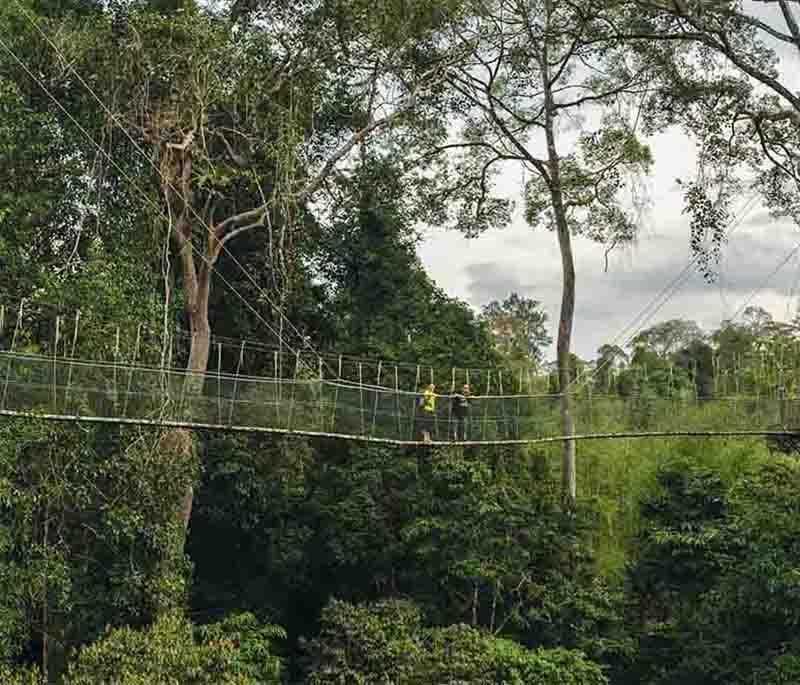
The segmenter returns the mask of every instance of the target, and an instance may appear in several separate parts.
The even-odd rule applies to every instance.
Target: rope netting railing
[[[302,366],[294,379],[262,378],[213,373],[197,374],[125,364],[112,364],[0,351],[0,409],[4,414],[115,420],[119,422],[194,425],[213,428],[325,435],[404,443],[418,442],[422,419],[415,394],[348,384],[311,377]],[[734,426],[742,430],[765,432],[780,430],[787,415],[800,416],[800,400],[753,397],[689,399],[631,397],[625,398],[603,395],[576,399],[574,412],[578,434],[690,431],[726,432]],[[462,441],[480,443],[549,441],[560,437],[558,396],[472,397]],[[434,442],[453,441],[457,422],[447,397],[441,397],[427,427]]]
[[[429,383],[435,383],[440,391],[449,392],[468,384],[476,395],[531,395],[552,394],[553,371],[534,366],[517,364],[512,367],[466,367],[444,362],[418,363],[389,359],[366,358],[344,353],[308,349],[300,344],[294,347],[281,341],[245,340],[211,335],[208,371],[264,377],[292,379],[296,363],[300,363],[322,377],[368,386],[412,392]],[[112,363],[130,363],[182,371],[186,366],[193,335],[190,331],[176,327],[166,330],[157,322],[129,322],[120,324],[92,311],[72,311],[50,303],[30,302],[4,305],[0,300],[0,349],[59,355]],[[441,358],[450,357],[444,349]]]
[[[209,428],[319,435],[406,444],[419,442],[424,430],[436,442],[505,443],[557,441],[560,437],[560,395],[548,392],[547,373],[519,372],[516,385],[498,370],[477,374],[454,369],[438,382],[436,410],[428,414],[419,407],[420,389],[427,381],[421,367],[335,356],[333,365],[316,355],[228,341],[211,341],[207,373],[191,373],[177,367],[186,351],[180,348],[180,336],[152,331],[141,325],[122,327],[84,316],[33,317],[4,310],[0,330],[0,413],[74,420],[192,426]],[[740,380],[725,382],[723,374],[715,378],[711,392],[701,396],[695,388],[690,391],[641,392],[634,381],[632,390],[618,394],[612,381],[604,388],[589,384],[575,389],[573,411],[577,433],[584,436],[715,433],[779,433],[800,418],[800,399],[779,385],[773,393],[761,391],[764,384],[748,382],[760,374],[767,380],[791,381],[788,367],[777,371],[756,367]],[[466,417],[460,417],[450,395],[468,381],[473,389]]]

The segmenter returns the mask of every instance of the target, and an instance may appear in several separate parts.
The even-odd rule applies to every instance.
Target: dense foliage
[[[509,202],[492,194],[495,167],[514,162],[533,172],[522,197],[528,224],[556,230],[565,256],[571,238],[587,238],[607,249],[634,239],[640,202],[624,205],[620,192],[654,163],[626,109],[634,98],[648,132],[677,122],[698,136],[706,153],[704,182],[686,191],[699,252],[704,231],[718,244],[726,206],[740,183],[715,170],[746,166],[775,213],[796,215],[795,168],[785,169],[800,106],[772,72],[774,54],[758,39],[764,25],[727,2],[702,13],[697,3],[558,2],[353,0],[197,2],[190,0],[11,0],[0,7],[0,340],[10,337],[13,306],[81,315],[80,355],[114,360],[116,327],[129,334],[144,326],[162,333],[142,342],[198,372],[209,366],[211,336],[381,359],[412,370],[423,361],[441,377],[452,367],[517,370],[544,363],[551,340],[540,301],[512,292],[476,312],[435,285],[415,256],[421,222],[450,223],[471,237],[509,220]],[[578,500],[564,502],[551,450],[517,446],[400,449],[330,441],[106,426],[74,426],[3,418],[0,424],[0,682],[12,684],[356,683],[564,685],[795,682],[800,678],[799,468],[786,445],[747,441],[626,441],[585,446],[577,463]],[[800,391],[800,323],[780,323],[756,307],[710,332],[679,318],[639,331],[629,347],[603,346],[591,361],[570,352],[571,293],[561,314],[552,389],[578,381],[578,393],[624,397],[637,427],[683,420],[686,414],[653,415],[673,399],[692,400],[683,411],[709,414],[708,397],[744,399]],[[582,132],[572,153],[555,117],[595,103],[599,130]],[[268,369],[272,359],[256,346],[236,370],[255,375]],[[15,342],[25,353],[49,352],[33,335]],[[743,80],[720,74],[720,55],[731,60]],[[736,134],[725,149],[720,130],[732,119]],[[796,427],[800,420],[789,407],[780,420]],[[714,181],[725,182],[715,203],[708,198]],[[800,35],[779,34],[778,41],[800,44]],[[774,94],[749,89],[749,77]]]

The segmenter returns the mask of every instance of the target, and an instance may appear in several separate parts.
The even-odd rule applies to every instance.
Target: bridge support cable
[[[363,393],[364,389],[363,382],[363,364],[359,361],[358,368],[358,384],[359,404],[360,426],[360,432],[362,436],[366,433],[365,427],[364,406],[364,397]]]
[[[69,352],[69,357],[74,360],[77,356],[77,346],[79,333],[79,329],[81,317],[81,311],[77,309],[74,319],[74,326],[70,354]],[[71,391],[74,365],[71,363],[68,370],[67,385],[65,397],[65,406],[70,406],[72,400]],[[67,347],[65,338],[65,357]]]
[[[372,420],[371,424],[370,435],[374,436],[375,432],[377,417],[379,400],[381,395],[380,391],[376,391],[374,399]],[[382,364],[382,360],[378,360],[378,367],[376,385],[379,389],[381,386]]]
[[[58,397],[57,393],[58,385],[58,346],[60,341],[61,325],[61,317],[56,315],[54,336],[52,348],[52,371],[51,378],[52,406],[56,412],[58,408]]]
[[[295,393],[297,386],[298,373],[301,361],[300,356],[300,351],[298,350],[295,356],[293,379],[288,411],[287,426],[288,432],[292,432],[295,407]]]
[[[223,424],[222,416],[223,412],[222,403],[222,347],[221,343],[217,343],[217,407],[218,423]]]
[[[800,431],[780,430],[720,430],[657,431],[575,434],[571,436],[561,436],[485,441],[434,441],[427,443],[421,441],[396,439],[339,433],[304,430],[295,430],[290,433],[284,428],[242,425],[226,425],[165,419],[157,419],[55,414],[0,409],[0,417],[38,421],[115,425],[132,425],[157,428],[180,428],[216,432],[288,435],[299,437],[340,439],[345,441],[389,445],[400,447],[428,447],[502,445],[540,445],[562,443],[566,440],[573,441],[625,440],[642,439],[684,439],[688,438],[709,439],[742,438],[800,438]]]
[[[245,345],[245,341],[242,341],[240,349],[233,383],[233,387],[230,402],[227,425],[233,425],[233,421],[234,411],[236,404],[240,374],[244,359]]]
[[[394,378],[395,400],[394,404],[397,423],[397,434],[402,436],[402,425],[400,409],[400,400],[399,375],[397,366],[395,364],[394,369]]]

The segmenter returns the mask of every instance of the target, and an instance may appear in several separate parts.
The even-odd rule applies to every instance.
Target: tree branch
[[[262,220],[236,228],[222,237],[220,241],[220,247],[224,246],[229,241],[239,235],[252,229],[264,226],[263,217]]]
[[[483,141],[463,141],[465,142],[453,143],[436,146],[416,159],[411,165],[412,167],[427,159],[428,159],[448,150],[455,149],[473,148],[478,147],[487,149],[493,152],[498,159],[524,161],[526,160],[520,156],[502,152],[490,143]]]
[[[406,97],[406,101],[393,112],[379,119],[371,121],[368,125],[358,131],[333,152],[320,170],[294,197],[294,203],[301,204],[307,202],[310,198],[322,185],[326,179],[334,170],[336,165],[346,156],[367,136],[390,125],[397,119],[411,110],[415,105],[418,97],[418,93],[424,83],[429,86],[437,80],[426,83],[423,78],[418,87]],[[222,236],[230,227],[245,224],[249,224],[248,230],[258,225],[268,209],[268,203],[264,203],[257,207],[228,217],[216,227],[217,235]],[[238,234],[242,232],[237,230],[223,239],[226,243],[233,233]]]
[[[308,200],[311,195],[320,187],[325,179],[331,172],[337,163],[358,145],[366,136],[379,129],[387,126],[411,109],[417,98],[412,94],[405,105],[389,115],[373,121],[359,131],[335,151],[315,177],[309,181],[296,197],[296,201],[299,205]]]
[[[580,43],[580,35],[575,37],[565,55],[560,61],[561,63],[555,74],[551,78],[549,82],[551,87],[555,85],[561,77],[569,62],[571,57],[573,56]]]
[[[746,113],[752,121],[759,139],[762,150],[769,161],[789,177],[797,181],[797,177],[791,170],[787,169],[783,163],[774,156],[769,148],[769,142],[765,133],[762,127],[762,122],[765,117],[754,116],[750,113]]]
[[[492,120],[501,130],[514,147],[518,150],[523,159],[531,164],[543,178],[548,186],[550,185],[550,176],[547,170],[545,162],[533,156],[508,127],[504,121],[499,117],[490,100],[488,104],[481,101],[474,96],[469,90],[469,86],[465,87],[459,83],[456,83],[462,79],[452,76],[448,79],[450,84],[476,106],[489,115]]]
[[[667,0],[635,0],[636,4],[647,9],[664,12],[688,22],[696,31],[686,33],[687,38],[698,41],[718,51],[742,71],[769,88],[789,102],[794,108],[800,112],[800,99],[776,79],[744,60],[743,56],[736,52],[730,44],[724,31],[703,23],[696,17],[690,16],[685,5],[681,2],[671,2]],[[663,38],[657,33],[638,35],[638,37],[658,40]]]
[[[787,25],[794,40],[795,47],[800,51],[800,28],[791,8],[790,8],[787,0],[778,0],[781,10]]]
[[[567,109],[574,107],[578,107],[586,103],[598,101],[606,99],[622,93],[635,83],[640,75],[639,73],[635,77],[617,87],[605,92],[587,95],[572,101],[558,103],[554,103],[554,110]]]
[[[795,43],[795,41],[792,36],[781,32],[760,20],[736,11],[731,11],[730,14],[735,18],[745,23],[761,30],[767,33],[773,37],[784,42]]]

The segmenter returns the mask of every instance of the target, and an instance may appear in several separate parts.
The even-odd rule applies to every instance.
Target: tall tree
[[[179,302],[192,335],[186,369],[199,375],[207,369],[213,313],[208,310],[216,261],[247,234],[260,233],[275,286],[270,295],[283,303],[296,261],[293,246],[297,233],[305,227],[310,205],[333,174],[344,173],[357,144],[400,123],[440,78],[447,57],[433,49],[441,16],[430,2],[417,4],[413,12],[405,12],[405,3],[387,0],[381,4],[380,21],[370,21],[369,4],[356,0],[344,3],[273,3],[244,12],[239,20],[201,9],[193,2],[160,6],[118,6],[82,24],[68,16],[60,18],[58,41],[49,40],[54,63],[67,65],[59,76],[92,85],[102,103],[86,117],[109,135],[131,143],[126,155],[139,166],[134,180],[164,217],[155,220],[160,234],[173,243],[181,285],[166,296]],[[191,438],[177,430],[172,444],[182,457],[191,445]],[[188,491],[180,514],[188,525],[193,495]],[[150,243],[158,256],[164,251],[163,239]],[[47,36],[54,24],[40,20],[39,25]]]
[[[438,148],[456,154],[457,181],[444,196],[455,201],[454,215],[462,229],[470,236],[510,220],[508,200],[491,196],[492,182],[501,166],[521,165],[529,175],[524,194],[526,220],[532,227],[545,227],[556,232],[562,263],[563,284],[557,341],[562,432],[568,436],[575,433],[570,394],[570,355],[575,302],[575,270],[571,238],[577,234],[604,245],[607,250],[632,239],[636,231],[637,186],[633,182],[626,187],[625,180],[647,171],[650,161],[650,151],[636,139],[636,117],[624,115],[627,97],[643,93],[651,70],[648,62],[632,59],[612,28],[615,9],[591,2],[559,3],[552,0],[495,0],[477,5],[473,22],[455,37],[471,50],[470,59],[448,71],[448,82],[453,92],[452,108],[460,118],[459,138]],[[563,488],[567,502],[576,497],[575,441],[563,441]],[[567,132],[565,122],[578,120],[585,112],[592,115],[596,128]]]

